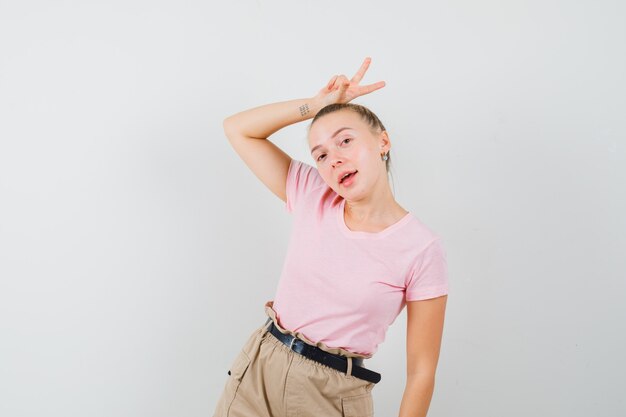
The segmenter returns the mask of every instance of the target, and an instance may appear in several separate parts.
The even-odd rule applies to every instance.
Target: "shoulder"
[[[433,248],[439,245],[442,245],[442,236],[440,235],[427,225],[416,215],[411,212],[407,215],[411,217],[411,221],[409,222],[404,230],[404,236],[410,243],[413,250],[414,257],[417,257],[429,248]]]
[[[313,183],[317,183],[324,182],[317,168],[305,162],[296,159],[292,159],[289,167],[288,174],[288,181],[291,180],[295,183],[309,182]]]
[[[287,198],[286,207],[289,212],[293,211],[299,206],[301,201],[303,201],[316,190],[320,190],[327,185],[319,173],[316,167],[296,159],[292,159],[288,171],[286,183],[286,190]]]

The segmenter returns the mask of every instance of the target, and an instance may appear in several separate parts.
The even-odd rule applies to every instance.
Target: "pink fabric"
[[[349,230],[345,223],[343,212],[345,200],[327,185],[315,167],[298,160],[292,160],[286,185],[287,201],[284,208],[293,215],[292,230],[285,260],[273,304],[279,324],[287,329],[304,334],[310,340],[368,356],[373,355],[384,340],[388,328],[406,305],[406,301],[421,300],[437,297],[448,293],[446,253],[440,237],[409,212],[402,219],[380,232],[375,233]]]

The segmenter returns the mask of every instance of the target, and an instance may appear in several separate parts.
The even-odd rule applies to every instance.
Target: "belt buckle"
[[[294,336],[292,336],[292,339],[289,345],[289,349],[292,350],[292,347],[295,341],[296,341],[296,337]]]

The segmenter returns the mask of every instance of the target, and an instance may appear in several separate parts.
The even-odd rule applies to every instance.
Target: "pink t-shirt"
[[[345,224],[343,213],[345,200],[325,183],[316,168],[301,161],[291,160],[286,185],[286,210],[293,215],[292,231],[282,272],[278,284],[273,306],[279,323],[284,328],[301,333],[314,342],[323,342],[329,347],[339,347],[352,352],[370,356],[375,353],[379,344],[383,342],[388,328],[406,305],[406,301],[421,300],[437,297],[448,293],[446,253],[440,237],[409,212],[402,219],[379,232],[352,231]]]

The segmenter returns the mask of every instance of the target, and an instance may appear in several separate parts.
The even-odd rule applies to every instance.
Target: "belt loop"
[[[347,357],[347,363],[348,363],[346,375],[351,375],[352,371],[352,357]]]
[[[268,317],[265,323],[262,328],[262,334],[266,333],[271,325],[268,326],[268,324],[272,322],[272,321],[271,317]]]

